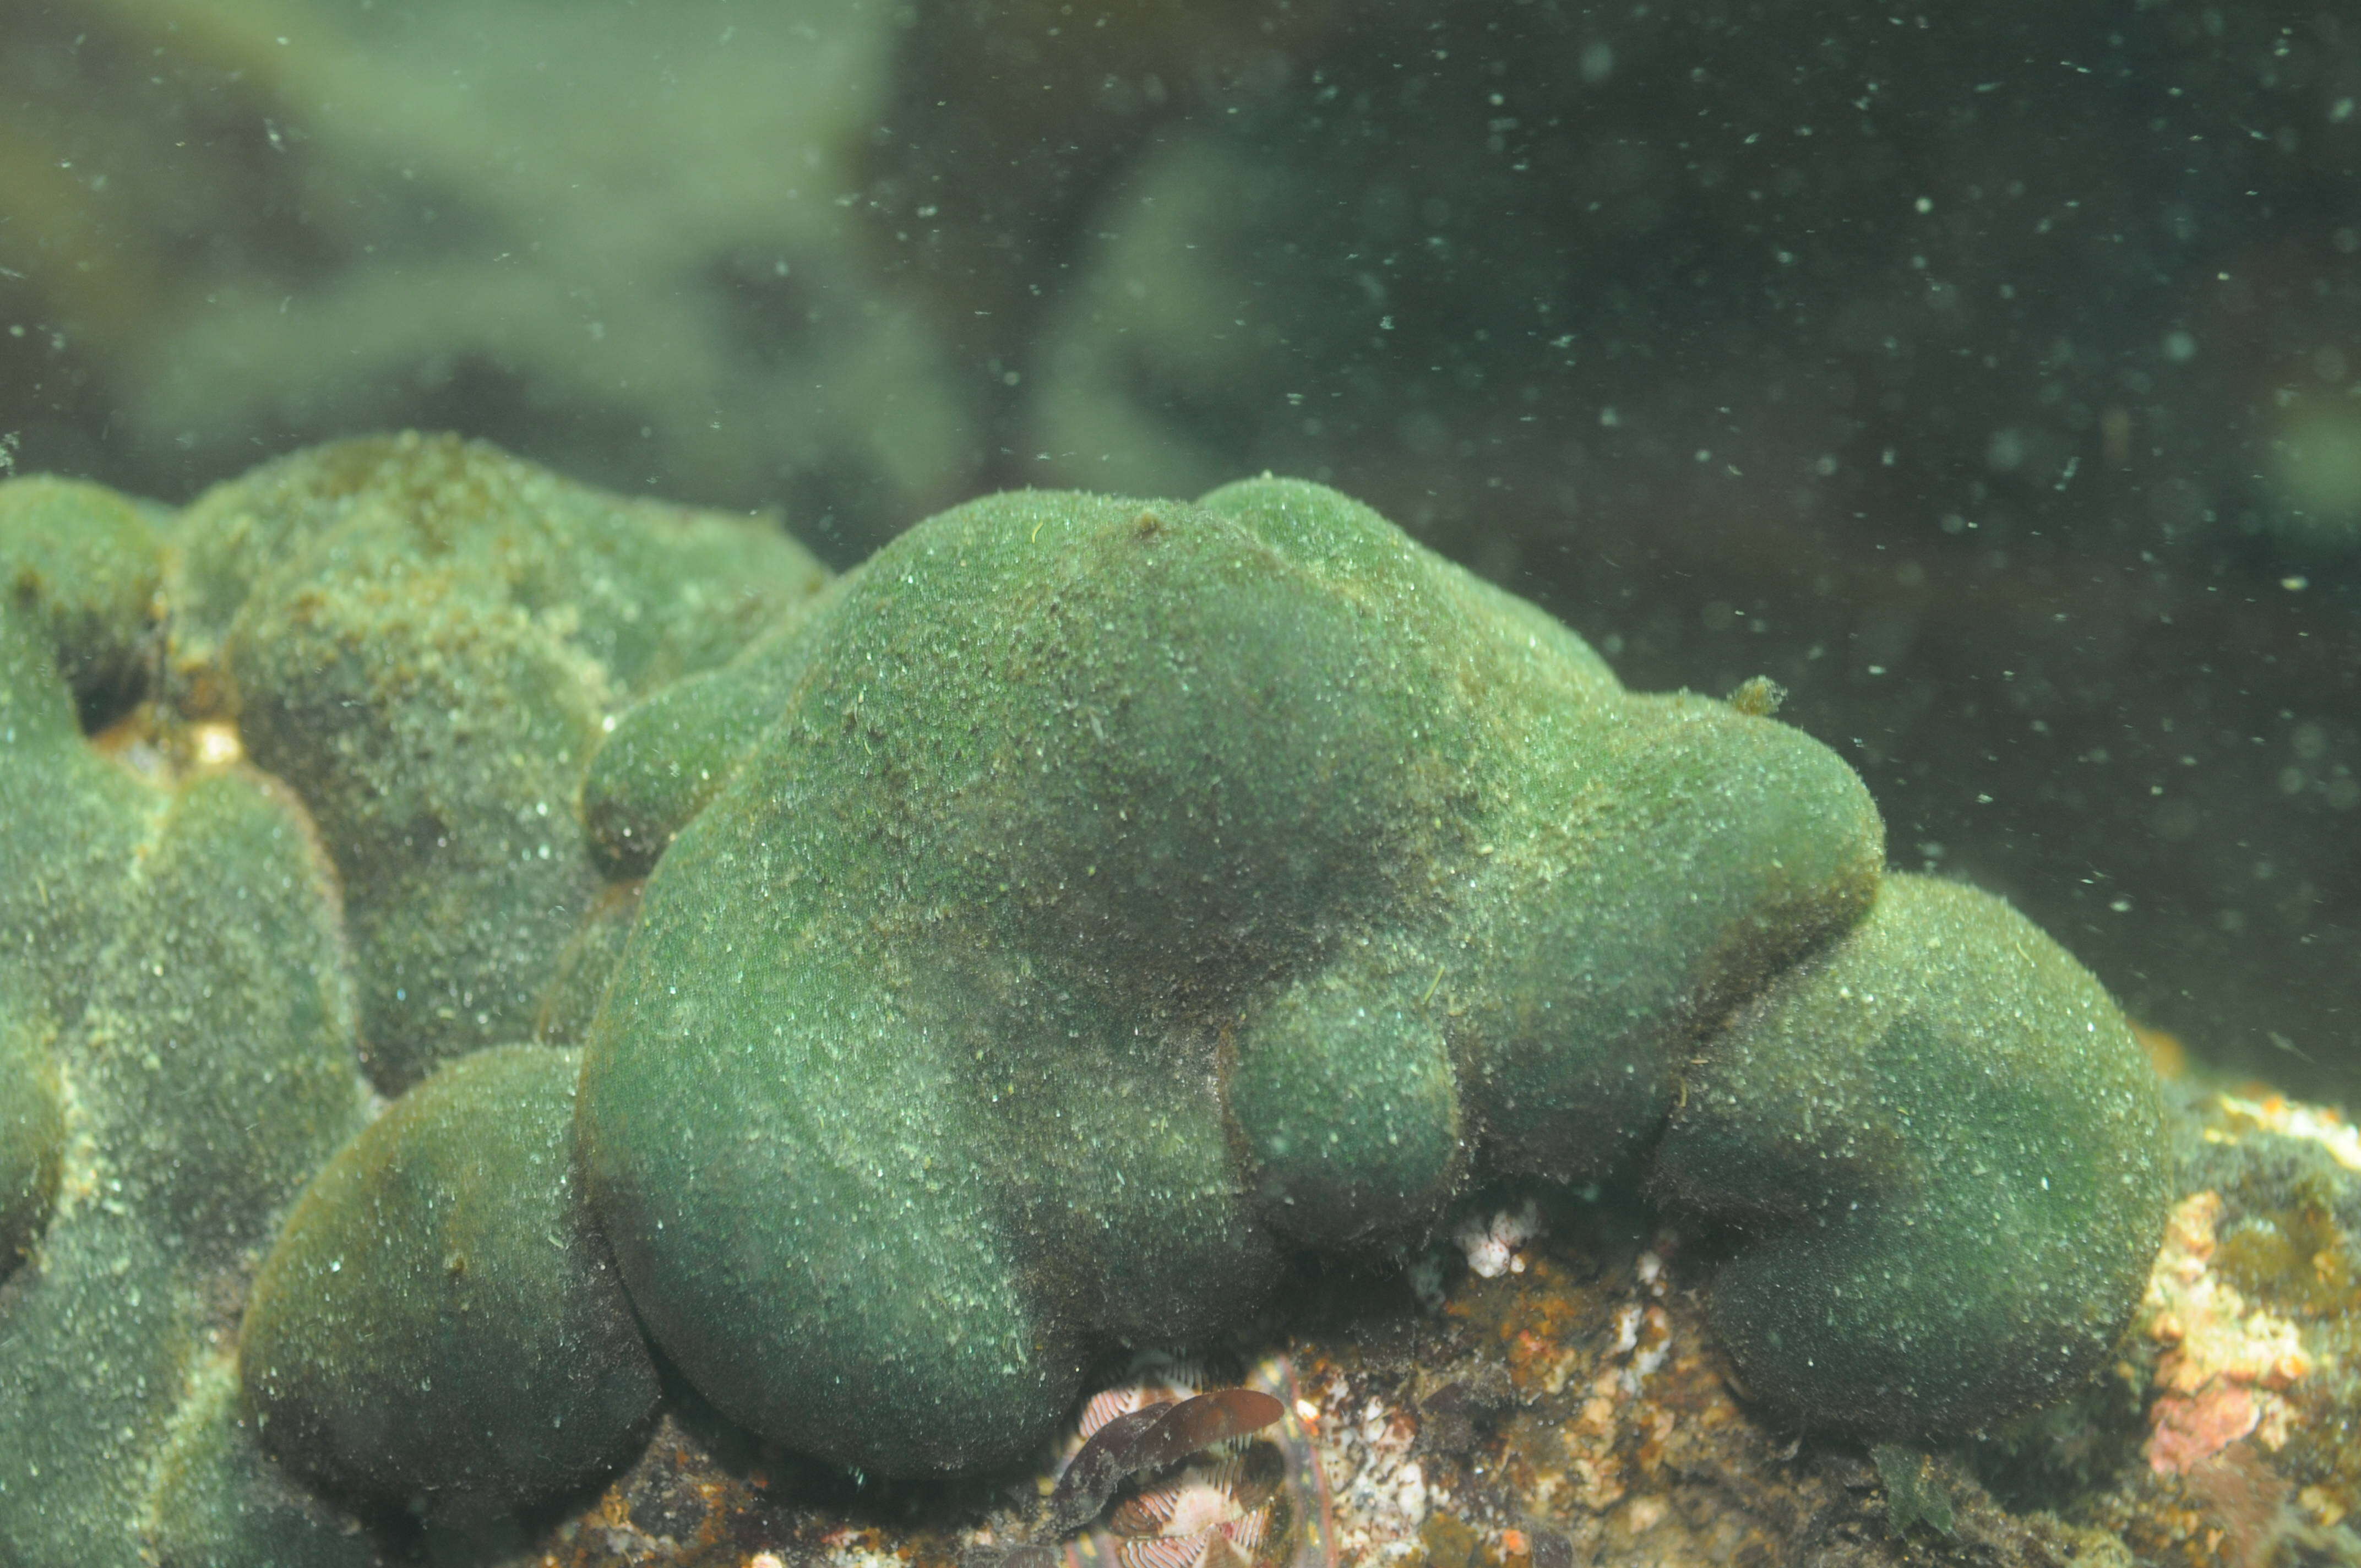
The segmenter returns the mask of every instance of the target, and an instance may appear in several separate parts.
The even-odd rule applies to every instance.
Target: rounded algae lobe
[[[166,800],[137,870],[122,871],[119,939],[77,983],[46,990],[60,1078],[72,1085],[74,1139],[57,1211],[0,1310],[0,1476],[41,1473],[37,1508],[0,1507],[0,1546],[30,1562],[133,1563],[149,1541],[181,1521],[147,1513],[137,1481],[173,1432],[205,1326],[248,1250],[261,1245],[297,1186],[360,1122],[363,1100],[333,907],[298,818],[250,780],[223,774],[188,786]]]
[[[349,1563],[375,1551],[339,1508],[401,1504],[444,1519],[539,1502],[627,1457],[657,1394],[645,1332],[702,1395],[765,1438],[884,1474],[965,1470],[1024,1455],[1067,1414],[1085,1364],[1113,1344],[1202,1342],[1257,1310],[1292,1246],[1400,1254],[1476,1182],[1633,1176],[1732,1238],[1715,1310],[1752,1386],[1784,1415],[1882,1435],[1938,1436],[2000,1417],[2082,1376],[2132,1305],[2166,1192],[2152,1085],[2104,994],[2051,942],[1991,899],[1882,871],[1883,828],[1861,784],[1834,753],[1761,713],[1696,696],[1629,694],[1576,634],[1323,488],[1264,477],[1186,503],[1033,492],[988,499],[925,522],[834,587],[775,532],[589,492],[474,444],[403,436],[303,453],[214,491],[177,520],[83,486],[0,492],[0,1561]],[[233,720],[252,764],[134,774],[83,729],[137,696],[161,725]],[[57,549],[58,518],[89,518],[96,552]],[[368,1130],[362,1065],[399,1101]]]
[[[1460,1106],[1443,1013],[1421,995],[1426,981],[1417,964],[1389,954],[1374,962],[1299,981],[1258,1009],[1246,1032],[1228,1086],[1231,1110],[1259,1166],[1258,1201],[1273,1226],[1332,1246],[1374,1238],[1400,1242],[1415,1237],[1433,1223],[1462,1172],[1464,1142]]]
[[[290,783],[317,819],[343,880],[371,1077],[395,1092],[451,1055],[532,1034],[543,977],[601,885],[574,802],[608,711],[690,673],[717,665],[819,589],[825,573],[782,532],[579,488],[477,443],[412,435],[345,443],[284,459],[207,493],[179,527],[170,664],[183,701],[234,710],[253,761]]]
[[[222,1349],[198,1360],[156,1466],[147,1533],[151,1560],[179,1568],[372,1568],[389,1559],[370,1532],[343,1515],[337,1505],[273,1462],[255,1442],[250,1422],[240,1409],[241,1397],[234,1354]]]
[[[728,663],[679,680],[626,710],[594,756],[582,785],[583,816],[594,852],[609,876],[640,877],[652,869],[677,832],[710,803],[764,730],[783,711],[807,665],[813,620],[849,579],[841,578],[798,607]]]
[[[1654,1184],[1661,1198],[1734,1222],[1744,1239],[1714,1280],[1713,1317],[1755,1394],[1815,1423],[1916,1442],[1999,1419],[2066,1393],[2107,1359],[2136,1301],[2159,1240],[2171,1186],[2158,1091],[2143,1053],[2101,986],[2053,942],[2000,900],[1958,884],[1899,874],[1887,878],[1871,916],[1836,943],[1773,981],[1718,1039],[1686,1080],[1686,1096],[1657,1153]]]
[[[94,484],[37,475],[0,484],[0,592],[16,600],[18,613],[39,626],[60,674],[81,707],[85,721],[94,721],[129,704],[144,683],[145,664],[159,612],[162,575],[158,511]]]
[[[115,1148],[108,1161],[113,1179],[133,1189],[195,1260],[267,1238],[279,1209],[357,1124],[363,1100],[353,1065],[354,1003],[330,881],[301,816],[280,791],[238,772],[200,775],[175,790],[138,868],[138,918],[151,936],[140,960],[111,967],[92,988],[87,1025],[111,1047],[93,1054],[77,1075],[88,1118]]]
[[[654,1411],[657,1378],[604,1246],[580,1210],[572,1168],[571,1135],[577,1052],[521,1045],[477,1052],[440,1070],[335,1155],[295,1207],[255,1288],[239,1345],[243,1386],[265,1447],[292,1470],[341,1494],[444,1510],[534,1502],[628,1458],[630,1442]]]

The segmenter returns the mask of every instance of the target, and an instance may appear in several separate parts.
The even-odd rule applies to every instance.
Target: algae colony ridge
[[[1015,491],[943,512],[837,577],[774,528],[588,490],[479,444],[413,435],[341,443],[270,463],[175,511],[42,477],[0,489],[0,1562],[349,1564],[378,1558],[390,1515],[453,1529],[546,1503],[629,1461],[674,1374],[759,1439],[881,1475],[958,1474],[1023,1461],[1071,1413],[1090,1360],[1115,1347],[1214,1342],[1266,1307],[1291,1254],[1400,1259],[1486,1183],[1630,1181],[1662,1212],[1727,1238],[1710,1283],[1714,1328],[1755,1400],[1784,1420],[1866,1439],[1938,1441],[2069,1393],[2106,1360],[2147,1277],[2170,1194],[2156,1083],[2115,1005],[2059,947],[1995,897],[1886,866],[1883,826],[1858,776],[1749,689],[1734,701],[1628,691],[1576,634],[1328,488],[1266,476],[1187,501]]]

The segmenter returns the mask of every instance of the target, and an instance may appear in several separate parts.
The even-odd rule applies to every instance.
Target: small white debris
[[[1516,1212],[1498,1211],[1487,1221],[1471,1218],[1458,1228],[1454,1238],[1466,1256],[1471,1270],[1481,1277],[1493,1278],[1507,1273],[1522,1273],[1527,1266],[1517,1249],[1543,1232],[1535,1202],[1529,1199]]]

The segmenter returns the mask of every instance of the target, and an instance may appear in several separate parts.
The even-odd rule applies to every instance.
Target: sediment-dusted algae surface
[[[390,1519],[453,1531],[546,1504],[632,1463],[663,1403],[660,1364],[760,1441],[873,1475],[924,1476],[1021,1464],[1069,1420],[1093,1364],[1119,1348],[1213,1341],[1264,1310],[1294,1256],[1409,1260],[1480,1189],[1621,1183],[1715,1241],[1710,1331],[1762,1407],[1802,1426],[1914,1444],[1949,1437],[2070,1394],[2107,1360],[2141,1295],[2173,1192],[2154,1074],[2098,982],[1996,898],[1884,868],[1878,813],[1836,755],[1744,699],[1631,694],[1572,631],[1320,486],[1264,477],[1185,502],[1026,491],[935,517],[833,581],[774,526],[593,494],[478,444],[406,435],[335,444],[271,464],[175,513],[47,478],[0,488],[0,1562],[357,1563],[407,1548]]]

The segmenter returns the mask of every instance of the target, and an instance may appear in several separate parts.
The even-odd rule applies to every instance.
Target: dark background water
[[[1859,766],[1888,817],[1892,857],[2006,893],[2089,962],[2138,1015],[2216,1065],[2329,1099],[2361,1091],[2361,20],[2327,5],[1653,5],[1161,3],[395,4],[388,0],[0,0],[0,416],[20,466],[87,475],[171,502],[299,444],[385,425],[456,427],[610,487],[782,515],[840,565],[926,513],[983,489],[1033,482],[1183,495],[1264,467],[1328,480],[1573,622],[1638,686],[1723,690],[1766,673],[1791,691],[1784,713]]]

